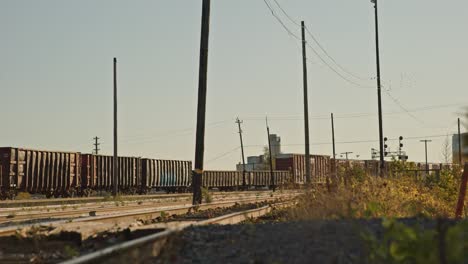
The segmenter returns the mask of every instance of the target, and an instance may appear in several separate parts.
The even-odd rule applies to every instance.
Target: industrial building
[[[458,164],[460,155],[459,150],[459,138],[458,134],[454,134],[452,137],[452,156],[453,162],[454,164]],[[468,161],[468,133],[462,133],[461,136],[461,146],[462,164],[463,164]]]

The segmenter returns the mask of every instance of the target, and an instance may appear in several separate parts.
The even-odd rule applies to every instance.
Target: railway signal
[[[100,153],[98,153],[100,149],[99,149],[98,145],[99,147],[100,143],[98,143],[99,138],[97,136],[93,138],[95,141],[93,145],[94,145],[94,154],[98,155]]]
[[[387,149],[388,147],[387,143],[388,139],[386,136],[384,139],[384,157],[385,157],[389,154]]]

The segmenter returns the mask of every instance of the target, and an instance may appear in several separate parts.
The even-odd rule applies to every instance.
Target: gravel
[[[159,257],[148,262],[150,263],[259,263],[358,263],[366,263],[366,247],[360,236],[366,230],[375,234],[379,237],[383,234],[383,230],[380,219],[373,219],[369,220],[318,220],[303,222],[266,222],[258,224],[243,224],[227,226],[214,226],[192,227],[171,239]],[[426,228],[432,228],[436,225],[434,220],[410,219],[400,219],[407,225],[420,224]]]

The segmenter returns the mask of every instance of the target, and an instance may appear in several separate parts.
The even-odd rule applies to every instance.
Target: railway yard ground
[[[423,181],[404,176],[382,178],[366,176],[359,171],[349,171],[324,185],[316,185],[300,190],[232,192],[211,192],[205,195],[204,203],[196,207],[190,205],[190,195],[182,194],[148,198],[144,200],[130,198],[122,204],[122,200],[80,203],[78,207],[74,204],[63,206],[58,204],[33,206],[26,210],[16,207],[3,209],[18,213],[12,218],[3,213],[0,217],[0,263],[7,263],[189,263],[468,263],[468,224],[466,210],[461,218],[453,218],[460,180],[454,176],[459,171],[445,172],[438,178],[428,178]]]
[[[50,200],[46,206],[40,201],[38,206],[1,208],[0,217],[0,263],[57,263],[80,255],[84,255],[113,245],[170,229],[176,229],[225,215],[240,213],[254,209],[268,210],[273,206],[289,201],[300,193],[296,191],[284,191],[273,193],[269,191],[248,191],[244,192],[213,192],[204,198],[210,200],[206,203],[195,207],[191,205],[191,196],[187,194],[167,195],[161,195],[135,198],[130,196],[90,202],[88,198],[78,204],[59,204],[64,201]],[[32,200],[25,202],[30,205],[36,201]]]

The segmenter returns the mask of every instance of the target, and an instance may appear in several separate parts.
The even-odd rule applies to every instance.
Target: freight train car
[[[0,148],[0,196],[2,199],[9,198],[13,198],[17,192],[27,192],[33,194],[44,194],[48,197],[55,196],[69,197],[74,195],[80,193],[81,179],[80,153],[74,152],[65,152],[47,151],[8,147]]]
[[[204,171],[203,175],[202,186],[209,188],[217,188],[221,190],[233,190],[238,189],[243,187],[243,171]],[[271,175],[270,171],[245,171],[246,186],[249,187],[261,188],[262,187],[268,187],[272,185],[271,180]],[[277,171],[273,171],[274,183],[275,186],[284,186],[291,182],[291,175],[289,171]]]
[[[112,156],[89,154],[83,154],[81,166],[82,168],[82,187],[84,195],[88,195],[93,191],[111,191],[114,185],[113,172],[113,165],[114,161]],[[141,158],[135,157],[118,157],[118,176],[119,190],[120,192],[133,194],[142,189]]]
[[[192,161],[168,160],[142,159],[142,192],[146,193],[152,190],[162,190],[168,192],[187,192],[191,184],[192,174]]]
[[[281,154],[276,157],[275,170],[291,171],[294,183],[300,185],[305,183],[306,179],[306,170],[305,155],[301,154]],[[321,183],[325,182],[326,177],[330,174],[330,156],[320,155],[310,155],[310,159],[311,181],[314,183]]]
[[[234,190],[242,186],[242,171],[204,171],[202,178],[202,185],[206,188],[217,188],[220,190],[228,191],[229,190]],[[246,172],[246,182],[248,177]]]
[[[251,181],[250,182],[250,186],[257,187],[269,187],[273,184],[278,187],[286,186],[292,183],[292,176],[290,172],[288,171],[282,171],[274,170],[273,173],[274,181],[272,184],[271,179],[271,172],[269,171],[253,171],[249,172]]]

